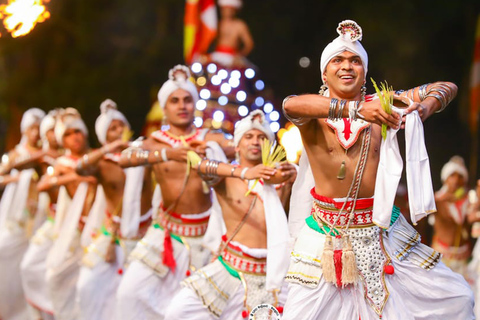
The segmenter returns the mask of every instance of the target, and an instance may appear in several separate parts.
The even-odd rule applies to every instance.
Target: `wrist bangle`
[[[234,177],[234,172],[236,168],[237,167],[232,167],[231,172],[231,177]]]
[[[162,148],[160,152],[161,153],[161,157],[163,162],[167,162],[168,160],[168,158],[166,152],[166,148]]]
[[[247,167],[245,167],[241,172],[240,177],[241,179],[245,179],[245,175],[249,168]]]

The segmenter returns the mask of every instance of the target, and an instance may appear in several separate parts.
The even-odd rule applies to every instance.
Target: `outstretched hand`
[[[187,152],[193,150],[189,147],[179,147],[177,148],[171,148],[167,149],[167,154],[168,160],[171,160],[181,162],[187,162]]]
[[[260,164],[256,166],[248,169],[245,174],[245,179],[251,180],[254,179],[260,179],[269,180],[276,173],[276,169],[274,168],[268,167],[262,164]]]

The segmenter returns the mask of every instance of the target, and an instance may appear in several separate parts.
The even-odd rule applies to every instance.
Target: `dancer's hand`
[[[187,152],[193,150],[189,147],[180,147],[176,148],[167,148],[166,153],[168,160],[171,160],[181,162],[187,162]]]
[[[269,180],[276,173],[276,169],[268,167],[262,164],[260,164],[252,168],[249,168],[245,173],[245,179],[249,180],[256,179],[260,179]]]
[[[395,129],[399,129],[400,117],[397,113],[393,112],[389,114],[383,110],[379,98],[368,102],[364,102],[359,112],[359,113],[363,118],[366,121],[380,125],[384,124]]]

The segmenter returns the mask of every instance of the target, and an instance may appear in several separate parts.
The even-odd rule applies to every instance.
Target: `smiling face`
[[[193,99],[190,93],[182,89],[177,89],[169,96],[165,106],[164,111],[168,124],[172,126],[183,127],[190,126],[193,122],[194,118],[194,114],[195,108]]]
[[[253,129],[246,132],[241,139],[238,144],[236,148],[236,152],[239,153],[240,163],[247,161],[253,164],[260,164],[262,161],[261,144],[263,140],[268,139],[265,133],[257,129]]]
[[[348,51],[344,51],[331,59],[327,65],[322,76],[325,83],[328,86],[331,97],[342,99],[359,100],[361,96],[361,88],[365,81],[365,71],[360,57],[356,54]]]

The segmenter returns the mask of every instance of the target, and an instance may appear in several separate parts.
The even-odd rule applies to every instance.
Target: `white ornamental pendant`
[[[370,126],[370,123],[363,120],[359,119],[352,121],[348,118],[341,118],[343,119],[336,120],[324,119],[328,126],[334,130],[337,139],[344,149],[348,150],[352,146],[355,144],[362,130]]]

